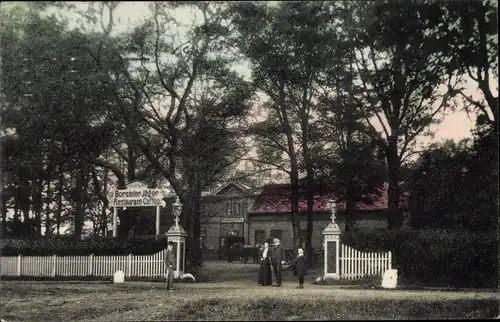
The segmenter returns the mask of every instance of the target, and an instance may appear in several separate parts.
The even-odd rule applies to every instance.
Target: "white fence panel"
[[[1,275],[4,276],[17,276],[18,264],[18,257],[16,256],[10,256],[8,257],[0,257],[0,265]]]
[[[340,267],[339,271],[341,279],[358,279],[367,276],[382,275],[384,271],[391,269],[392,253],[388,252],[381,253],[377,252],[362,252],[343,244],[342,243],[339,261]]]
[[[95,255],[83,256],[14,256],[0,257],[0,272],[1,276],[42,276],[46,277],[63,276],[71,277],[82,276],[90,276],[109,277],[113,276],[116,271],[121,270],[125,273],[127,277],[161,277],[165,275],[164,258],[164,250],[155,254],[147,255],[93,256]]]
[[[65,276],[67,277],[72,276],[86,276],[88,272],[88,256],[56,256],[56,271],[55,276]],[[30,258],[29,257],[22,257],[24,258]]]
[[[21,275],[34,276],[51,276],[52,274],[53,260],[53,256],[31,256],[22,258],[21,271]]]

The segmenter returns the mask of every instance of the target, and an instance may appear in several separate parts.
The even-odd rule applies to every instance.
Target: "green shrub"
[[[496,233],[488,232],[481,233],[463,230],[457,231],[434,229],[424,230],[405,230],[389,231],[385,230],[367,231],[354,231],[344,234],[340,240],[344,243],[361,251],[392,251],[394,266],[399,270],[402,280],[408,283],[429,286],[478,287],[498,287],[498,237]]]
[[[421,284],[437,286],[476,287],[497,287],[498,279],[498,236],[493,233],[481,233],[466,231],[426,230],[416,230],[409,239],[397,247],[397,251],[402,254],[402,272],[408,281]]]
[[[354,230],[344,233],[341,237],[341,242],[354,248],[361,251],[366,251],[379,252],[390,251],[395,252],[398,245],[410,238],[410,230],[395,230],[377,229],[375,230]]]

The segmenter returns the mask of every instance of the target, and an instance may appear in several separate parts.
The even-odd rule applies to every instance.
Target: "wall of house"
[[[269,238],[273,238],[272,233],[273,230],[282,230],[282,239],[281,243],[286,247],[293,247],[293,234],[291,218],[290,214],[253,214],[249,216],[249,238],[250,244],[256,244],[255,231],[259,230],[265,232],[265,239]],[[387,222],[385,212],[369,212],[367,213],[358,213],[356,217],[355,228],[364,229],[374,229],[387,228]],[[323,248],[323,237],[322,232],[331,221],[329,213],[314,213],[313,225],[312,246],[319,249]],[[305,232],[307,228],[306,214],[300,214],[299,219],[301,232],[305,237]],[[337,223],[342,231],[345,227],[345,215],[341,213],[337,217]]]
[[[293,247],[293,233],[291,217],[289,214],[279,214],[277,215],[251,215],[249,219],[249,236],[250,244],[256,244],[255,235],[255,231],[260,230],[265,232],[265,238],[273,238],[272,233],[273,230],[278,230],[282,231],[282,238],[281,243],[286,247]],[[322,237],[321,232],[325,229],[329,222],[329,214],[323,213],[318,213],[314,214],[312,244],[314,248],[322,248]],[[307,227],[306,216],[302,214],[299,215],[300,229],[304,234]]]
[[[220,191],[216,196],[211,196],[203,198],[203,206],[201,222],[202,237],[204,237],[207,247],[215,252],[219,252],[221,237],[228,236],[228,231],[238,232],[236,236],[243,237],[247,242],[249,238],[248,231],[247,216],[248,210],[253,208],[253,198],[233,185],[232,184]]]

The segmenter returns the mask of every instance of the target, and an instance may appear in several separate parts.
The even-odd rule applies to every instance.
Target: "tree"
[[[399,209],[401,176],[401,166],[412,152],[418,136],[429,134],[425,132],[431,124],[439,123],[439,115],[448,108],[460,77],[456,76],[433,55],[434,45],[433,38],[428,35],[427,31],[433,28],[434,21],[421,17],[430,7],[424,2],[399,3],[376,2],[378,3],[353,3],[353,16],[359,28],[355,28],[351,34],[352,43],[351,54],[352,70],[358,75],[353,81],[358,89],[351,91],[351,97],[364,107],[366,121],[370,128],[371,134],[384,153],[387,161],[389,183],[388,194],[390,215],[388,224],[390,228],[400,227],[402,223],[402,213]]]
[[[321,120],[323,135],[329,139],[327,145],[315,152],[315,170],[318,183],[323,187],[333,189],[337,200],[346,200],[346,215],[345,230],[349,231],[353,227],[356,210],[356,203],[372,201],[370,196],[377,195],[386,178],[386,166],[384,157],[379,148],[369,136],[364,121],[362,111],[349,97],[347,93],[341,94],[337,91],[336,98],[331,98],[326,95],[321,99]]]
[[[291,192],[291,211],[292,227],[294,238],[294,246],[299,244],[300,228],[297,215],[299,198],[298,192],[299,184],[299,175],[297,149],[290,117],[288,92],[285,88],[289,85],[290,69],[290,49],[287,45],[286,38],[279,28],[278,15],[280,9],[270,8],[265,4],[247,3],[239,3],[232,6],[232,17],[239,34],[236,44],[244,55],[252,64],[252,75],[254,86],[272,99],[266,105],[270,110],[270,114],[267,120],[253,126],[251,134],[258,140],[261,158],[258,162],[273,165],[277,168],[286,172],[290,176]],[[277,164],[270,159],[283,160],[284,155],[287,155],[290,171],[283,164]]]
[[[450,2],[443,5],[439,3],[433,3],[434,15],[439,17],[432,34],[435,38],[436,50],[440,57],[441,63],[458,72],[467,76],[469,80],[463,82],[457,92],[464,100],[467,108],[471,108],[486,116],[487,121],[492,124],[494,129],[498,132],[498,87],[493,91],[493,84],[497,84],[498,76],[498,7],[491,1],[464,1]],[[466,89],[470,81],[475,84],[483,95],[482,97],[475,97]]]
[[[465,229],[479,231],[496,230],[498,226],[497,210],[498,206],[498,188],[497,183],[498,175],[497,166],[491,157],[497,148],[493,148],[493,143],[498,141],[496,137],[492,135],[493,131],[492,126],[488,119],[482,120],[490,127],[489,131],[480,131],[480,121],[473,141],[467,139],[457,143],[449,141],[426,153],[421,157],[410,181],[410,200],[411,222],[413,227],[422,228]]]
[[[199,240],[199,206],[202,189],[218,181],[219,177],[236,162],[243,147],[239,134],[252,98],[253,90],[243,79],[230,70],[230,56],[220,52],[226,48],[225,40],[228,33],[224,18],[225,3],[196,2],[192,3],[155,3],[151,5],[151,16],[141,25],[119,39],[105,43],[106,50],[93,52],[95,63],[101,71],[126,84],[126,90],[114,90],[113,94],[124,125],[129,144],[148,161],[154,173],[165,178],[183,203],[182,220],[189,234],[188,240],[193,242],[193,252],[188,252],[187,257],[188,264],[195,266],[202,260],[196,244]],[[185,40],[177,37],[169,26],[178,24],[171,12],[185,7],[195,9],[202,17],[202,23],[190,27]],[[103,64],[102,60],[107,52],[117,64],[111,66]],[[146,132],[135,128],[135,118],[146,124]],[[134,64],[125,60],[128,55],[136,55],[141,63]],[[111,18],[114,7],[108,7]]]
[[[5,13],[6,23],[2,35],[4,68],[3,79],[5,97],[4,102],[6,108],[2,112],[5,126],[11,129],[11,134],[3,142],[3,164],[12,174],[12,182],[20,186],[25,191],[21,200],[28,200],[30,194],[32,202],[23,203],[25,219],[29,218],[29,210],[32,205],[37,225],[37,234],[41,236],[41,219],[44,199],[43,194],[47,189],[46,228],[50,232],[51,222],[49,208],[53,194],[51,183],[55,178],[57,172],[71,172],[75,177],[75,185],[70,193],[71,197],[75,204],[75,237],[80,238],[88,195],[91,164],[106,150],[118,131],[111,112],[110,87],[115,85],[104,81],[102,74],[96,72],[92,65],[93,59],[88,53],[88,49],[94,46],[93,40],[76,31],[67,31],[65,24],[59,23],[53,18],[42,18],[39,12],[32,10],[26,11],[15,9]],[[66,177],[61,176],[58,193],[63,193],[62,182]],[[62,208],[61,195],[59,204]]]
[[[266,120],[256,125],[253,132],[259,143],[260,155],[256,162],[271,165],[288,174],[290,181],[291,192],[290,196],[294,245],[300,244],[300,226],[296,218],[299,199],[299,176],[302,170],[306,174],[307,224],[306,251],[311,251],[313,201],[315,190],[312,149],[321,144],[316,131],[315,100],[318,94],[317,87],[326,66],[337,63],[336,54],[333,50],[336,39],[334,30],[336,26],[332,21],[342,12],[341,5],[323,2],[289,2],[273,7],[263,4],[240,3],[233,6],[233,18],[239,32],[237,44],[241,51],[252,64],[252,76],[256,88],[270,99],[264,105],[268,110],[268,115]]]

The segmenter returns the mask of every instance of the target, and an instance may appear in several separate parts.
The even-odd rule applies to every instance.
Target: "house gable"
[[[222,196],[236,196],[246,194],[248,193],[248,189],[245,187],[235,182],[230,182],[225,184],[221,187],[215,192],[215,195]]]

